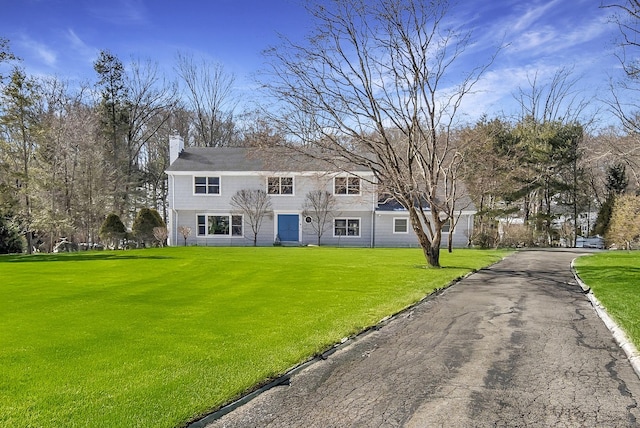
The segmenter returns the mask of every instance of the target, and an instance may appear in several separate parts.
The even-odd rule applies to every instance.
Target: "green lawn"
[[[420,249],[264,248],[213,248],[191,247],[109,252],[0,257],[0,426],[100,427],[168,427],[180,425],[224,403],[266,379],[282,373],[347,336],[352,335],[411,304],[467,272],[499,260],[506,252],[466,250],[442,253],[442,269],[427,269]]]
[[[640,251],[611,251],[578,258],[575,263],[576,270],[579,276],[592,290],[597,299],[603,304],[609,314],[627,334],[636,347],[640,349]]]

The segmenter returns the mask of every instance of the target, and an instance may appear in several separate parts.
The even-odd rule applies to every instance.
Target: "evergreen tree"
[[[629,181],[626,174],[626,168],[624,164],[620,163],[616,163],[615,165],[609,167],[607,173],[607,180],[606,187],[609,194],[620,195],[626,191]]]
[[[132,228],[133,234],[140,244],[141,243],[147,245],[156,241],[154,234],[154,228],[159,227],[167,227],[156,209],[142,208],[138,213],[134,221]]]
[[[125,71],[124,66],[120,60],[108,51],[101,51],[99,57],[94,64],[94,69],[99,77],[98,86],[100,87],[102,99],[100,104],[101,118],[101,136],[105,144],[105,161],[109,163],[112,174],[111,180],[112,186],[113,210],[121,216],[127,212],[128,189],[126,181],[126,167],[127,163],[125,157],[126,150],[124,144],[128,119],[128,93],[125,83]]]
[[[24,249],[24,241],[19,230],[9,219],[4,216],[0,215],[0,254],[22,253]]]
[[[604,236],[608,234],[615,201],[616,197],[623,194],[625,192],[628,185],[628,179],[626,176],[626,169],[624,164],[618,163],[609,167],[607,171],[607,184],[606,182],[607,195],[606,199],[600,208],[593,231],[597,235]]]
[[[34,187],[32,182],[35,178],[33,172],[38,145],[38,141],[41,134],[40,111],[41,91],[37,81],[28,77],[22,69],[15,68],[11,74],[9,81],[2,89],[0,93],[0,131],[5,139],[6,151],[4,156],[9,164],[11,175],[3,180],[6,184],[10,184],[11,190],[4,185],[0,187],[4,191],[10,191],[14,194],[19,206],[14,209],[27,241],[27,250],[30,254],[33,247],[32,242],[34,234],[33,225],[33,201]]]
[[[99,232],[100,236],[103,240],[108,241],[112,244],[114,249],[118,248],[120,240],[122,240],[126,233],[126,229],[120,218],[117,214],[113,213],[107,216],[101,227]]]

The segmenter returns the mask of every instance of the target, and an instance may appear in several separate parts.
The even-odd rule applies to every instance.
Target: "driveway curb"
[[[625,353],[633,368],[637,376],[640,378],[640,354],[635,346],[630,340],[626,334],[617,324],[606,311],[606,309],[595,296],[588,285],[583,282],[578,275],[575,268],[574,263],[576,259],[573,259],[571,263],[571,269],[574,277],[590,301],[594,309],[605,325],[611,332],[616,342]]]

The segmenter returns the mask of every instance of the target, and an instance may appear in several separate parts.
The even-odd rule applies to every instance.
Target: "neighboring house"
[[[190,228],[191,232],[187,239],[187,245],[217,246],[245,246],[253,244],[253,234],[243,215],[231,206],[231,197],[238,191],[244,189],[263,189],[269,194],[273,212],[266,216],[258,235],[257,244],[262,246],[277,243],[285,245],[305,245],[318,243],[311,217],[303,217],[302,208],[307,193],[314,190],[326,190],[334,196],[336,205],[321,241],[322,245],[361,247],[403,247],[419,245],[410,225],[407,212],[396,204],[381,204],[373,172],[363,167],[344,168],[338,170],[290,153],[279,156],[263,149],[231,148],[185,148],[182,138],[173,136],[170,140],[170,165],[167,170],[169,187],[168,197],[169,215],[167,223],[169,231],[169,245],[184,245],[184,239],[179,230],[181,226]],[[457,247],[467,246],[473,222],[474,209],[463,210],[456,228],[443,234],[443,247],[447,242],[448,233],[453,233],[453,244]]]

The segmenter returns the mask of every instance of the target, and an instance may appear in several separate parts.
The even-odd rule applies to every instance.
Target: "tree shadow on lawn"
[[[129,260],[152,259],[158,260],[163,259],[172,259],[175,257],[166,256],[137,254],[131,255],[114,252],[90,252],[85,253],[67,253],[45,254],[23,255],[7,255],[0,256],[0,263],[13,263],[36,262],[64,262],[87,261],[110,260]]]

